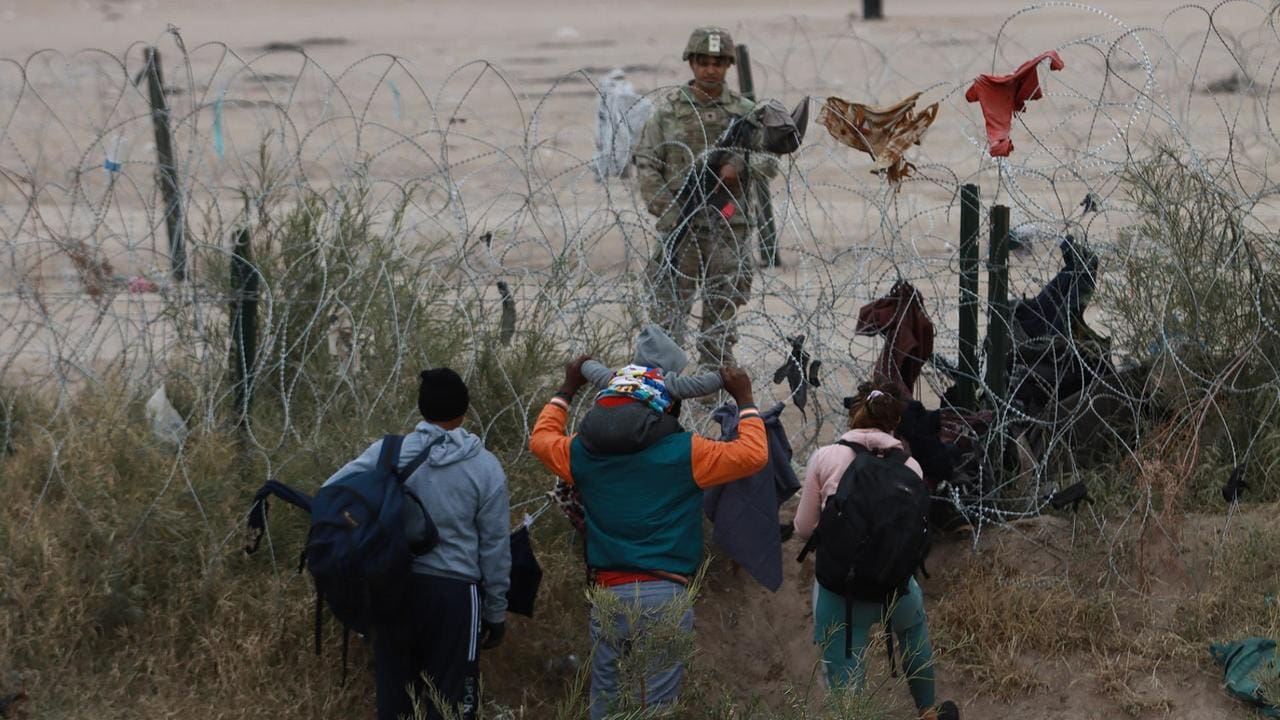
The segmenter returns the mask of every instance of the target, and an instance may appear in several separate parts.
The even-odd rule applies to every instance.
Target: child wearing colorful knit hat
[[[657,324],[648,324],[638,335],[631,364],[615,370],[595,360],[589,360],[582,365],[583,376],[600,390],[592,407],[579,424],[578,433],[586,450],[596,454],[630,454],[644,449],[666,436],[679,431],[678,402],[683,399],[711,394],[723,388],[720,372],[709,372],[687,377],[679,376],[687,364],[687,355]]]

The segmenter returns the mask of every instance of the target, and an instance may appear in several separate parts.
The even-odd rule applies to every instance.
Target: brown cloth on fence
[[[876,373],[887,380],[899,382],[910,391],[918,379],[924,363],[928,361],[933,351],[934,328],[924,308],[922,295],[907,281],[897,281],[887,295],[860,308],[856,332],[863,335],[883,335],[887,340],[876,365]]]
[[[893,105],[881,107],[849,102],[836,97],[828,97],[820,113],[818,122],[826,127],[832,136],[844,144],[870,154],[874,161],[871,173],[886,173],[889,181],[896,184],[911,174],[915,166],[901,157],[913,144],[919,145],[924,134],[936,118],[938,107],[937,102],[918,113],[913,109],[921,93],[916,93]]]

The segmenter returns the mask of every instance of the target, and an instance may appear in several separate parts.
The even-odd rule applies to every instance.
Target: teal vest
[[[703,491],[693,481],[691,460],[692,434],[687,432],[668,436],[641,452],[628,455],[594,455],[588,452],[576,437],[571,444],[570,465],[575,486],[581,494],[586,516],[587,563],[592,569],[651,571],[657,570],[685,575],[695,575],[702,558]]]

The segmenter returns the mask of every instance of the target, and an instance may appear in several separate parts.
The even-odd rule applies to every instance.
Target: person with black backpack
[[[408,573],[391,587],[377,587],[378,612],[369,622],[373,639],[379,720],[414,717],[414,701],[427,711],[426,718],[475,718],[479,703],[478,651],[498,647],[504,636],[511,563],[508,490],[505,474],[497,458],[485,448],[480,438],[461,427],[469,404],[469,390],[460,376],[451,369],[439,368],[421,372],[418,405],[424,421],[401,440],[395,435],[374,443],[360,456],[326,480],[325,487],[368,472],[386,462],[403,482],[403,522],[407,536],[420,535],[423,523],[429,528],[428,552],[413,556]],[[399,441],[397,458],[383,458],[384,442]],[[435,693],[428,692],[423,678],[429,681]],[[447,707],[437,708],[437,696]],[[412,549],[415,538],[407,538]]]
[[[829,688],[861,690],[865,681],[865,655],[873,623],[884,622],[892,664],[894,635],[901,648],[903,669],[921,720],[959,720],[959,710],[953,701],[936,704],[933,659],[922,592],[913,575],[922,568],[929,544],[928,512],[930,499],[921,468],[892,433],[899,425],[905,405],[895,384],[860,385],[859,395],[845,400],[849,413],[849,428],[836,443],[816,449],[809,461],[792,530],[796,537],[807,541],[801,558],[816,549],[814,600],[815,643],[820,644]]]

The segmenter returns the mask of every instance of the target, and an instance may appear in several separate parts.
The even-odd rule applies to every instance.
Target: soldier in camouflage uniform
[[[734,364],[733,348],[737,340],[734,321],[738,308],[745,304],[751,285],[753,260],[749,240],[752,230],[746,169],[758,177],[770,178],[777,174],[777,160],[758,149],[760,133],[754,133],[756,146],[745,153],[715,151],[715,145],[735,117],[747,116],[755,107],[754,103],[724,86],[724,78],[735,57],[733,40],[724,28],[706,27],[693,31],[683,55],[693,74],[692,81],[663,93],[643,129],[634,152],[640,193],[654,217],[660,240],[648,271],[654,283],[653,319],[678,343],[683,345],[685,324],[699,289],[702,305],[698,351],[701,364],[708,369]],[[687,219],[687,230],[673,247],[673,232],[681,223],[682,206],[676,198],[689,173],[708,165],[734,199],[729,213],[714,207],[701,207]]]

